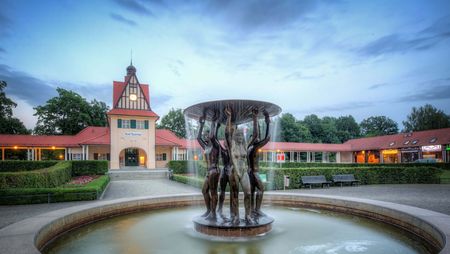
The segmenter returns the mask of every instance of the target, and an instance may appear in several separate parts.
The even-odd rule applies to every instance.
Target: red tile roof
[[[111,115],[119,115],[134,116],[138,116],[155,117],[159,118],[159,116],[157,114],[150,110],[138,110],[124,109],[120,109],[116,108],[111,110],[106,114]]]
[[[268,142],[261,150],[269,150],[273,151],[277,150],[284,151],[309,151],[316,152],[314,151],[330,152],[347,151],[351,151],[351,147],[346,144],[333,144],[311,143],[305,143],[285,142]]]
[[[58,147],[74,147],[78,146],[74,141],[75,136],[71,136],[59,135],[50,136],[44,135],[46,136],[22,135],[6,135],[2,134],[0,137],[0,146],[9,146],[14,147],[12,146],[25,147],[49,147],[53,146]]]
[[[391,135],[373,137],[367,138],[353,139],[346,142],[343,144],[350,145],[353,151],[370,150],[374,150],[396,148],[404,148],[413,147],[442,144],[450,144],[450,128],[446,128],[442,129],[439,129],[407,133],[403,133]],[[437,138],[435,142],[430,142],[433,138]]]

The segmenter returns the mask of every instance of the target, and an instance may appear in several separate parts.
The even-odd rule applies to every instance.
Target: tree
[[[57,88],[58,96],[54,97],[47,101],[45,105],[35,107],[36,113],[33,115],[38,116],[38,121],[34,131],[36,134],[45,135],[72,135],[76,134],[88,126],[106,126],[107,121],[106,114],[108,108],[105,103],[96,101],[87,102],[85,98],[74,92],[61,88]]]
[[[168,114],[162,117],[161,121],[157,126],[158,129],[168,129],[175,133],[178,137],[182,138],[186,138],[186,134],[185,121],[184,116],[181,109],[176,109],[176,110],[172,108],[168,113]]]
[[[429,104],[427,104],[419,108],[413,107],[411,113],[407,116],[407,120],[403,122],[405,132],[416,131],[420,131],[424,130],[445,128],[450,127],[450,116],[446,115],[443,111],[436,108]]]
[[[338,139],[339,139],[340,143],[343,143],[351,139],[357,138],[360,137],[360,127],[353,117],[354,116],[348,115],[350,116],[342,116],[336,119],[335,123],[336,125]]]
[[[318,137],[321,143],[340,143],[340,141],[338,137],[338,131],[336,127],[336,123],[337,119],[333,117],[323,117],[320,121],[321,128],[322,132],[320,133]]]
[[[281,137],[281,141],[286,142],[311,142],[312,139],[311,134],[306,126],[301,123],[297,121],[293,115],[289,113],[285,113],[280,117],[279,122],[280,120]]]
[[[315,114],[311,114],[304,117],[304,120],[300,122],[305,125],[309,130],[311,134],[311,141],[315,143],[319,143],[322,142],[323,132],[323,127],[321,123],[321,119],[316,115]]]
[[[387,135],[394,134],[398,133],[399,129],[398,128],[398,124],[393,120],[385,116],[373,116],[363,120],[360,124],[362,135],[367,137]]]
[[[16,103],[6,96],[4,90],[7,86],[6,81],[0,81],[0,134],[29,134],[30,132],[18,118],[13,117],[13,110],[17,105]]]

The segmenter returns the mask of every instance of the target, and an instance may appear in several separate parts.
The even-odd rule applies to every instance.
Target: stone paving
[[[373,185],[354,187],[332,187],[328,189],[310,189],[290,190],[285,192],[290,192],[341,196],[371,199],[403,204],[409,205],[432,210],[450,215],[450,184],[434,185],[417,185]],[[155,179],[153,180],[134,180],[112,181],[105,193],[103,199],[109,200],[118,198],[185,193],[199,193],[200,189],[165,179]],[[72,202],[45,204],[6,206],[0,206],[0,228],[18,221],[47,212],[55,210],[98,201],[85,201],[81,202]]]

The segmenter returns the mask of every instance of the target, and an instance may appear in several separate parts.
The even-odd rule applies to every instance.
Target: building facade
[[[147,169],[164,168],[169,160],[203,160],[201,148],[196,141],[178,138],[172,131],[156,129],[156,122],[159,117],[151,108],[149,85],[139,83],[136,68],[131,64],[127,69],[124,81],[113,81],[113,93],[112,108],[108,113],[108,127],[87,127],[77,134],[72,136],[57,135],[53,136],[19,135],[0,135],[0,160],[110,160],[110,169],[132,168]],[[281,163],[288,162],[352,163],[404,163],[421,161],[440,162],[450,162],[450,128],[348,140],[343,144],[320,144],[285,142],[270,142],[259,150],[261,161]]]

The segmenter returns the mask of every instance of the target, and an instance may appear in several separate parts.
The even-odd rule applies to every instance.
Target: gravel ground
[[[409,205],[436,211],[450,215],[450,184],[432,185],[422,184],[424,185],[415,184],[417,185],[372,185],[353,187],[332,187],[328,189],[311,189],[290,190],[285,192],[305,193],[314,194],[331,195],[372,199]],[[103,199],[108,200],[120,198],[183,193],[200,193],[199,189],[186,185],[164,179],[155,179],[153,180],[134,180],[112,181],[106,191],[104,195]],[[89,202],[99,202],[97,201],[83,201],[81,202],[72,202],[45,204],[6,206],[0,206],[0,228],[18,221],[47,212],[72,206],[83,204]]]

